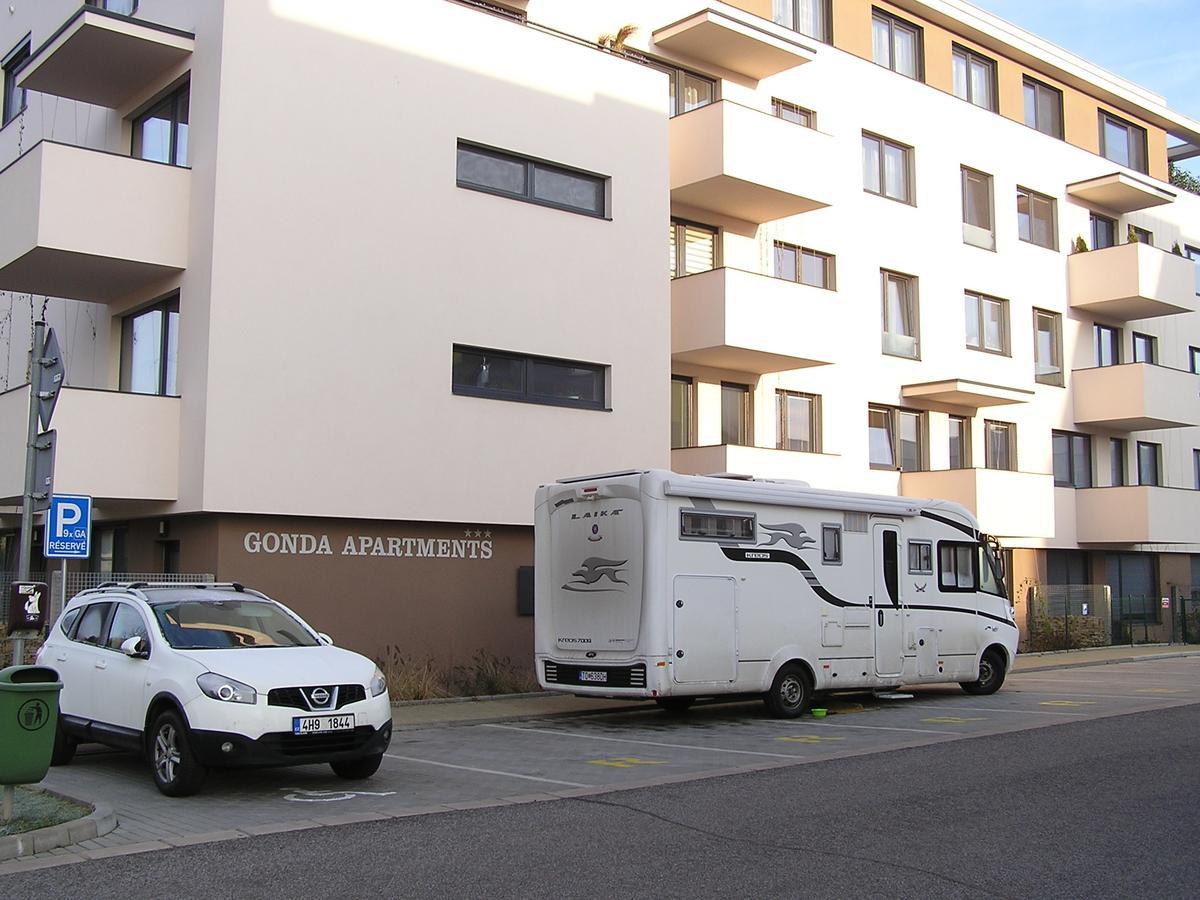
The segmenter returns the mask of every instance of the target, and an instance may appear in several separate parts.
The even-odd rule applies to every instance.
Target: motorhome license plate
[[[579,671],[579,680],[582,682],[607,683],[607,671],[584,670]]]
[[[293,717],[293,733],[298,735],[324,733],[336,731],[353,730],[355,726],[355,717],[352,713],[348,715],[340,715],[305,717]]]

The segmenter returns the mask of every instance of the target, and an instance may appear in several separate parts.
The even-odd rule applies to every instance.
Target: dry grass
[[[500,658],[484,650],[477,651],[471,663],[448,667],[440,666],[431,658],[421,660],[406,656],[392,644],[375,660],[387,679],[390,697],[394,700],[415,700],[465,696],[483,696],[534,691],[539,688],[529,666],[515,664],[508,657]]]

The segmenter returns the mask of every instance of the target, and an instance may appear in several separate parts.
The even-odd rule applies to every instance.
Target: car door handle
[[[63,662],[67,660],[67,652],[60,652],[56,657],[56,661]]]
[[[883,627],[884,623],[884,613],[882,609],[878,610],[878,623],[879,627]]]
[[[97,660],[94,664],[95,668],[100,669],[106,669],[107,665],[107,660]]]

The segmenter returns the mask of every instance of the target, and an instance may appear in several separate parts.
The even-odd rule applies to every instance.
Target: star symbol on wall
[[[491,539],[492,535],[492,534],[490,530],[488,530],[483,532],[483,537]]]

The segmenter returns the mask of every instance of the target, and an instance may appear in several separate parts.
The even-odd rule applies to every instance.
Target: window
[[[1137,242],[1153,246],[1153,233],[1147,229],[1134,225],[1130,224],[1128,228],[1128,238],[1130,242]]]
[[[1184,251],[1186,257],[1193,261],[1195,268],[1195,293],[1200,296],[1200,248],[1189,245],[1185,245]]]
[[[1094,327],[1096,365],[1100,367],[1111,366],[1120,364],[1120,330],[1113,327],[1096,323]]]
[[[862,137],[864,190],[868,192],[906,203],[912,203],[911,180],[911,148],[885,139],[864,133]]]
[[[1090,217],[1091,239],[1091,249],[1096,250],[1111,247],[1116,244],[1117,222],[1113,219],[1098,214],[1092,213]]]
[[[835,274],[834,257],[830,254],[777,241],[774,246],[775,277],[829,290],[835,289]]]
[[[737,514],[701,512],[681,509],[681,520],[680,533],[681,537],[695,539],[749,541],[755,540],[757,532],[755,515],[751,514]]]
[[[842,529],[840,525],[828,524],[822,524],[822,563],[827,564],[841,565],[842,561]]]
[[[1009,351],[1008,328],[1008,301],[969,292],[964,295],[967,347],[983,351],[1007,355]]]
[[[685,113],[708,105],[716,101],[716,84],[714,80],[694,72],[655,60],[642,59],[647,65],[668,75],[669,91],[669,116],[673,117],[678,114]]]
[[[777,117],[789,122],[810,128],[816,128],[816,115],[813,111],[793,103],[776,98],[772,98],[772,114]]]
[[[527,23],[527,16],[524,11],[493,3],[483,0],[453,0],[457,2],[473,7],[491,15],[523,24]]]
[[[120,382],[120,390],[133,393],[178,396],[178,389],[176,381],[179,339],[179,296],[174,296],[124,317],[122,321],[122,340]]]
[[[1020,239],[1053,250],[1057,250],[1055,219],[1055,202],[1052,198],[1018,187],[1017,192],[1017,209]]]
[[[717,229],[701,224],[672,219],[670,226],[669,253],[670,274],[672,278],[711,270],[716,266],[717,252]]]
[[[772,21],[805,35],[826,43],[830,43],[830,0],[772,0]]]
[[[99,645],[103,634],[111,603],[91,603],[80,617],[73,639],[88,644]]]
[[[454,345],[452,357],[452,393],[457,395],[591,409],[606,409],[606,366],[521,354],[482,348]]]
[[[990,469],[1016,471],[1016,424],[993,421],[985,421],[985,466]]]
[[[1161,483],[1160,476],[1161,444],[1138,441],[1136,445],[1138,485],[1159,486]]]
[[[1039,383],[1059,386],[1063,386],[1062,351],[1062,331],[1060,314],[1041,310],[1033,309],[1034,329],[1035,380]]]
[[[1091,439],[1089,435],[1053,431],[1052,436],[1052,448],[1054,481],[1057,486],[1083,488],[1092,487]]]
[[[124,603],[118,603],[109,630],[106,646],[114,650],[120,650],[122,643],[131,637],[139,637],[148,641],[149,633],[142,616],[134,607]]]
[[[16,85],[17,70],[29,59],[31,51],[31,39],[27,36],[23,41],[10,51],[0,63],[3,73],[3,83],[2,118],[0,126],[6,125],[26,108],[26,91]]]
[[[671,447],[675,449],[693,445],[693,379],[682,376],[672,376],[671,385]]]
[[[925,467],[924,437],[925,427],[925,415],[921,412],[885,407],[870,406],[868,410],[869,444],[869,458],[871,468],[907,471],[922,471]]]
[[[949,419],[949,468],[954,469],[970,468],[971,463],[971,443],[970,420],[964,417],[951,415]]]
[[[566,168],[528,158],[459,141],[457,152],[457,186],[495,194],[568,211],[597,216],[606,215],[606,177]]]
[[[1127,440],[1120,438],[1110,438],[1110,486],[1123,486],[1127,483],[1126,466]]]
[[[808,452],[820,452],[819,432],[819,397],[809,394],[785,390],[776,390],[778,422],[778,449]]]
[[[1189,346],[1188,350],[1189,366],[1190,373],[1200,373],[1200,347],[1193,346]]]
[[[955,96],[987,110],[995,111],[997,107],[996,98],[996,65],[994,60],[961,46],[953,45],[953,91]]]
[[[1101,110],[1099,114],[1100,154],[1109,160],[1144,173],[1148,172],[1147,165],[1147,137],[1146,130],[1109,113]]]
[[[963,231],[963,239],[965,243],[989,250],[995,250],[995,241],[993,220],[992,183],[992,176],[962,166],[961,173]]]
[[[1194,486],[1196,490],[1200,490],[1200,449],[1194,449],[1193,452],[1194,476]]]
[[[85,0],[85,5],[91,6],[111,12],[123,15],[132,15],[136,12],[138,5],[138,0]]]
[[[886,354],[919,359],[918,303],[915,278],[887,271],[881,271],[883,331],[883,351]]]
[[[944,591],[955,592],[973,592],[976,588],[975,567],[977,563],[977,553],[978,545],[964,542],[938,541],[939,567],[939,588]]]
[[[1132,337],[1133,362],[1142,363],[1157,364],[1157,338],[1133,331]]]
[[[751,389],[749,385],[723,382],[721,386],[721,414],[722,433],[721,444],[726,445],[749,446],[752,432],[751,419]]]
[[[932,543],[928,541],[910,541],[908,543],[908,570],[910,574],[933,575],[932,550]]]
[[[190,96],[190,85],[185,85],[158,102],[147,111],[135,118],[132,130],[132,155],[137,158],[180,166],[188,165],[188,140]]]
[[[1026,125],[1055,138],[1062,139],[1063,135],[1063,97],[1061,91],[1026,76],[1023,80],[1024,96],[1024,120]]]
[[[922,32],[920,28],[879,9],[872,9],[872,32],[873,60],[877,64],[913,79],[922,80]]]

